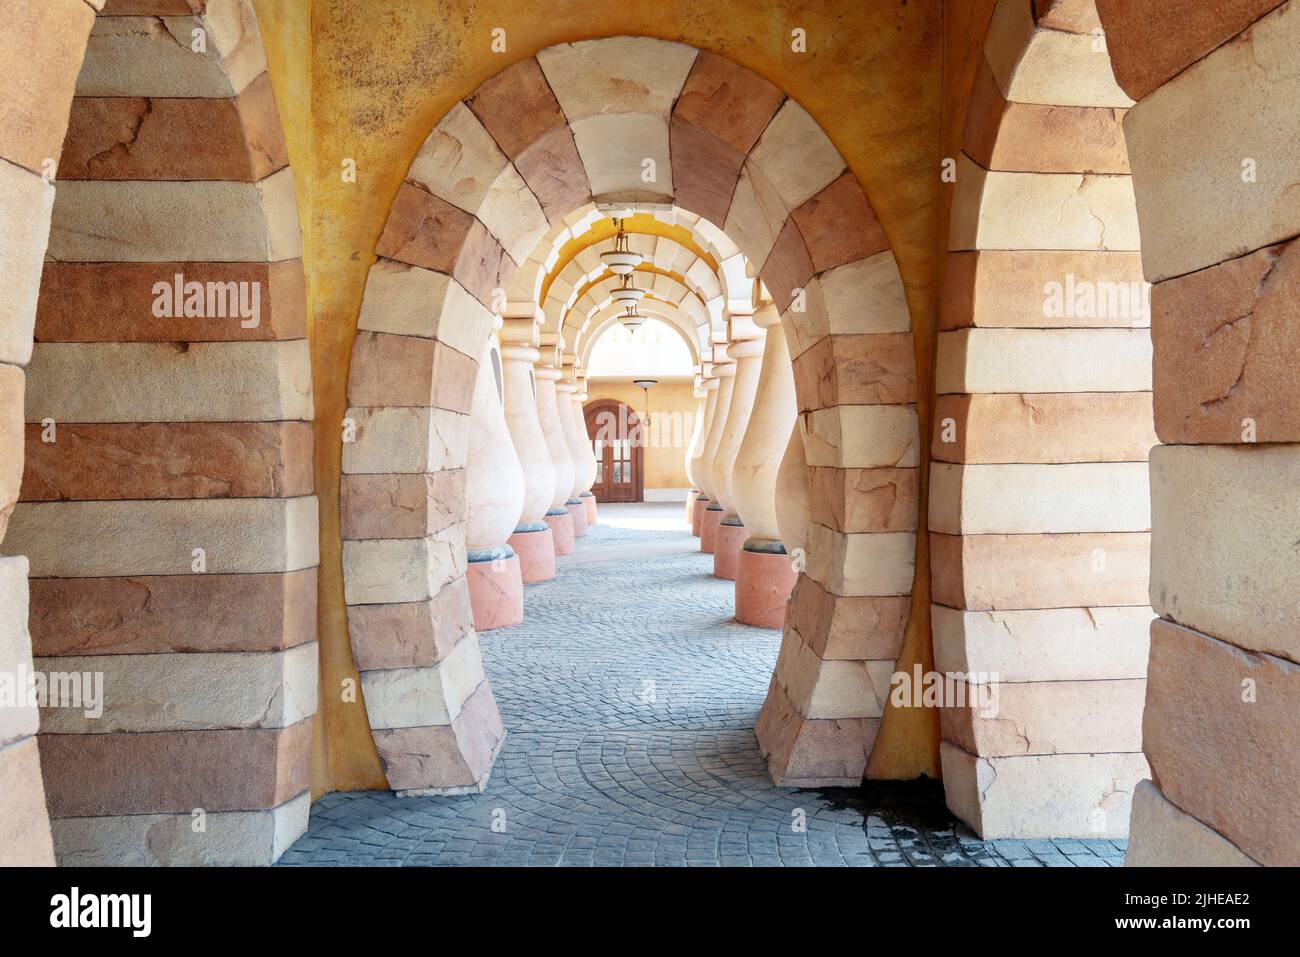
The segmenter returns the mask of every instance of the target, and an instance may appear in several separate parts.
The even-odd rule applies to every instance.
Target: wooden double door
[[[584,409],[587,432],[593,448],[597,464],[596,478],[592,491],[598,503],[611,502],[639,502],[643,500],[643,432],[640,418],[624,403],[610,399],[592,401]]]

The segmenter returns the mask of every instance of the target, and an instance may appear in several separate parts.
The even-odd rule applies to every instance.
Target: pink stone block
[[[587,508],[582,502],[576,500],[566,503],[566,508],[570,514],[572,521],[574,538],[586,537],[588,529]]]
[[[475,629],[480,633],[517,624],[523,620],[523,592],[520,562],[517,555],[512,555],[507,559],[502,559],[468,563],[466,572]]]
[[[521,579],[524,584],[533,584],[553,579],[556,573],[555,558],[555,543],[550,526],[535,532],[515,532],[506,542],[515,552],[520,565]]]
[[[590,526],[598,524],[598,511],[597,502],[594,496],[589,493],[585,493],[581,498],[585,506],[588,526]]]
[[[711,510],[706,507],[702,510],[700,530],[700,552],[708,554],[713,554],[719,526],[724,513],[720,510]]]
[[[721,523],[717,527],[714,543],[714,577],[732,581],[736,579],[739,555],[744,542],[749,536],[747,529],[742,525],[733,525]]]
[[[709,501],[706,497],[698,496],[693,504],[691,516],[691,527],[692,535],[696,537],[701,537],[702,531],[702,518]]]
[[[735,582],[735,599],[736,619],[742,623],[758,627],[778,629],[784,626],[787,604],[798,576],[789,555],[777,553],[764,553],[747,551],[742,548],[739,554]]]
[[[543,520],[549,527],[552,533],[554,546],[554,554],[559,555],[566,555],[572,553],[575,547],[573,520],[571,515],[566,511],[560,514],[548,514],[544,516]]]

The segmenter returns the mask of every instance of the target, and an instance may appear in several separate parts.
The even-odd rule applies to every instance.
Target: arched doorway
[[[584,411],[587,432],[596,456],[597,470],[596,481],[591,490],[599,503],[639,502],[644,500],[643,435],[640,418],[625,403],[612,399],[602,399],[588,404]]]

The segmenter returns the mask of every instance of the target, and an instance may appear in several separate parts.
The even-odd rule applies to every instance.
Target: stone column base
[[[721,507],[710,504],[702,511],[700,530],[700,551],[709,554],[713,554],[718,528],[725,513]]]
[[[523,593],[520,563],[512,548],[506,545],[489,549],[472,549],[468,552],[466,573],[475,630],[480,633],[517,624],[523,620]]]
[[[689,489],[684,501],[685,514],[685,518],[688,524],[693,523],[693,519],[695,507],[695,503],[699,495],[699,491],[694,488]]]
[[[550,527],[543,521],[520,524],[507,541],[507,545],[513,549],[519,561],[522,583],[533,584],[553,579],[556,573],[554,540]]]
[[[579,495],[579,499],[585,504],[588,527],[589,526],[598,524],[598,517],[597,502],[592,491],[584,491]]]
[[[574,538],[586,537],[588,529],[587,509],[585,504],[575,497],[566,503],[566,509],[571,514]]]
[[[735,580],[740,552],[744,542],[749,537],[747,531],[738,518],[730,517],[721,520],[715,534],[714,547],[714,565],[713,576],[726,580]]]
[[[755,539],[750,538],[742,547],[738,559],[735,581],[735,601],[736,619],[741,623],[764,628],[780,629],[784,626],[787,603],[798,576],[793,564],[780,541]]]
[[[703,514],[709,502],[708,497],[700,493],[694,500],[692,504],[690,520],[692,535],[696,537],[701,537],[702,521]]]
[[[565,508],[563,509],[550,509],[543,518],[544,523],[550,528],[553,537],[554,551],[555,555],[562,555],[571,554],[575,548],[575,541],[572,514]]]

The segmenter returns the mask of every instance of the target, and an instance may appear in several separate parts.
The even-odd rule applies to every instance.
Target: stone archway
[[[848,476],[884,469],[904,480],[919,466],[913,369],[908,312],[895,260],[860,185],[812,117],[771,83],[717,55],[668,41],[624,36],[549,47],[497,74],[449,112],[426,140],[395,196],[365,291],[349,386],[349,417],[357,432],[343,453],[344,578],[352,645],[362,676],[369,719],[391,788],[404,791],[450,791],[483,787],[503,731],[470,627],[464,593],[463,514],[455,505],[463,477],[466,411],[475,363],[511,276],[552,224],[587,201],[674,203],[722,226],[758,269],[781,312],[800,375],[801,420],[810,467]],[[839,603],[891,620],[912,586],[917,511],[837,521],[845,511],[832,500],[812,521],[807,575],[757,731],[774,779],[787,785],[859,783],[883,709],[903,625],[827,647]],[[878,357],[890,382],[884,388],[871,373],[814,389],[816,369],[841,356]]]
[[[317,691],[315,634],[317,509],[312,487],[312,403],[301,252],[292,176],[256,19],[247,0],[180,4],[59,1],[28,12],[34,21],[9,35],[35,39],[42,86],[0,112],[0,149],[18,201],[4,220],[4,285],[16,299],[3,316],[1,360],[27,366],[24,404],[22,372],[2,365],[4,442],[26,458],[19,503],[9,518],[5,567],[4,629],[23,628],[29,563],[31,647],[38,671],[103,675],[102,718],[68,707],[43,709],[38,747],[45,794],[36,775],[35,744],[1,745],[5,828],[0,851],[34,861],[48,858],[47,801],[57,858],[63,863],[269,863],[307,827],[309,753]],[[0,475],[0,515],[19,489]],[[17,772],[6,761],[14,751],[32,756]],[[32,64],[26,52],[3,62]]]

